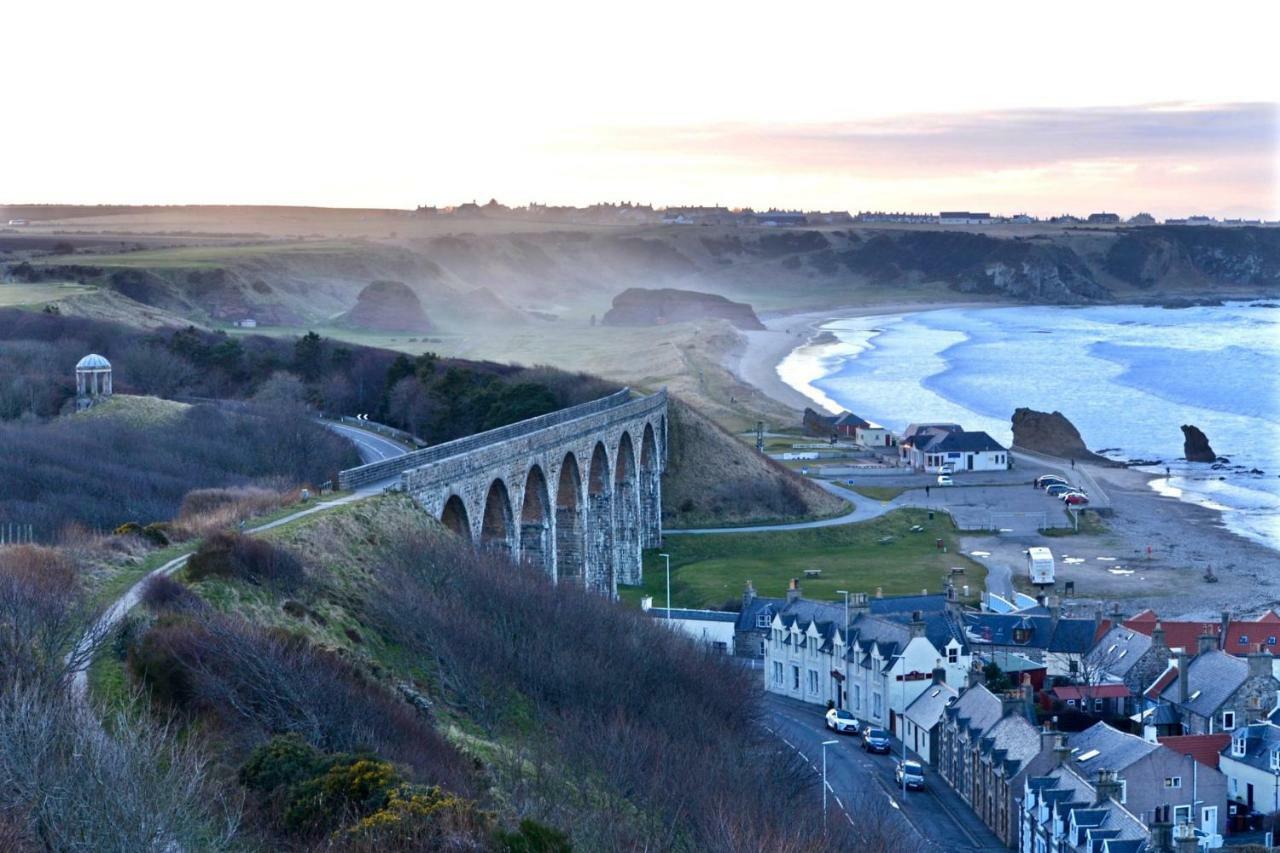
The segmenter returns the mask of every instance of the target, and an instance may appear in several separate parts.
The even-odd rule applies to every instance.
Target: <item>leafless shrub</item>
[[[300,492],[296,487],[283,490],[269,489],[256,486],[242,486],[191,490],[185,495],[176,517],[171,525],[172,538],[178,541],[202,538],[218,531],[230,529],[247,519],[268,514],[298,501]]]
[[[69,560],[55,550],[36,546],[0,547],[0,684],[22,683],[43,684],[62,682],[86,663],[87,650],[67,657],[67,650],[73,648],[84,625],[89,624],[90,611],[76,572]]]
[[[235,578],[257,584],[265,583],[284,591],[292,590],[302,583],[304,576],[303,566],[291,552],[268,541],[228,532],[220,532],[206,539],[188,561],[186,572],[191,579],[198,580],[208,577]]]

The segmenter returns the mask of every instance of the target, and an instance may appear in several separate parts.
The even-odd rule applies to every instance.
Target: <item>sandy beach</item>
[[[1105,532],[1041,539],[1057,553],[1073,560],[1059,576],[1075,580],[1079,607],[1118,606],[1126,613],[1148,606],[1167,616],[1212,616],[1226,610],[1252,614],[1280,604],[1280,553],[1226,529],[1219,511],[1159,494],[1150,486],[1157,476],[1130,468],[1084,465],[1111,498],[1113,513],[1105,519]],[[782,380],[776,369],[791,351],[812,341],[822,324],[836,319],[897,314],[945,308],[994,307],[991,303],[918,304],[862,306],[776,316],[765,320],[766,331],[740,332],[744,344],[724,355],[724,364],[739,380],[798,413],[817,404]],[[1019,565],[1028,542],[989,536],[965,538],[970,548],[991,552],[983,561]],[[1208,568],[1219,580],[1211,584],[1203,579]]]

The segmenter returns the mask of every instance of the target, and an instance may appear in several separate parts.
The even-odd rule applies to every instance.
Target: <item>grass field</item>
[[[836,601],[838,589],[874,594],[878,586],[887,594],[942,591],[943,579],[952,567],[964,567],[964,582],[974,591],[984,588],[986,568],[956,552],[956,535],[949,518],[941,514],[931,521],[923,510],[898,510],[869,523],[773,533],[669,536],[665,545],[671,557],[672,606],[698,607],[717,606],[740,598],[746,581],[751,580],[760,596],[783,597],[790,578],[800,578],[806,597]],[[644,586],[621,589],[623,599],[636,603],[643,594],[653,594],[658,605],[665,604],[665,565],[656,550],[644,553]],[[804,578],[805,569],[821,569],[821,578]],[[942,539],[947,553],[935,549],[936,539]],[[911,532],[911,526],[922,526],[923,532]]]
[[[0,283],[0,307],[29,306],[35,307],[66,298],[94,292],[96,288],[74,284],[44,283]]]
[[[114,267],[179,268],[213,268],[242,259],[267,255],[281,255],[332,254],[342,252],[359,252],[357,244],[338,241],[316,241],[312,242],[282,242],[226,246],[198,246],[116,253],[57,255],[39,259],[37,263],[48,265],[69,264]]]

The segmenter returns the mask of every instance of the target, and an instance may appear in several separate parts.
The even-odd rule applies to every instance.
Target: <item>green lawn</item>
[[[986,572],[982,566],[956,552],[956,535],[949,518],[941,513],[931,522],[923,510],[897,510],[871,522],[788,532],[669,536],[665,544],[671,557],[672,606],[700,607],[718,606],[741,597],[745,581],[751,580],[760,596],[783,597],[790,578],[799,577],[806,597],[835,601],[839,589],[873,594],[878,586],[887,594],[942,591],[944,578],[952,566],[965,568],[964,583],[977,592],[983,588]],[[620,589],[621,597],[635,604],[643,594],[654,594],[657,605],[665,604],[665,565],[655,549],[644,553],[644,586]],[[821,569],[821,578],[804,579],[805,569]],[[935,540],[942,538],[948,552],[937,551]],[[909,530],[915,524],[925,528],[921,533]]]
[[[94,292],[97,288],[67,283],[0,283],[0,307],[35,307],[65,298]]]
[[[356,250],[355,244],[338,241],[316,241],[312,242],[278,242],[244,245],[198,246],[104,254],[80,254],[52,256],[40,259],[34,263],[49,265],[69,264],[116,267],[179,268],[195,269],[217,267],[239,259],[269,255],[292,254],[327,254]]]
[[[907,489],[900,487],[865,485],[850,486],[838,483],[837,484],[865,497],[878,501],[890,501],[901,495]]]

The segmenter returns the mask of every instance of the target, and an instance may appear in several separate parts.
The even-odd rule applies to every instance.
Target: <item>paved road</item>
[[[951,788],[927,767],[925,791],[910,791],[904,796],[893,780],[895,757],[863,753],[858,737],[831,734],[825,727],[820,706],[803,703],[768,693],[763,701],[767,725],[773,733],[794,749],[820,774],[822,763],[822,741],[836,739],[839,744],[828,747],[827,763],[832,809],[872,809],[877,815],[885,802],[891,807],[882,813],[890,820],[905,820],[909,831],[926,849],[953,851],[1007,851],[996,836],[987,828]],[[895,742],[895,756],[900,754],[900,745]]]
[[[94,648],[105,639],[139,601],[146,583],[153,577],[172,575],[186,564],[189,555],[182,555],[160,566],[134,584],[127,592],[108,607],[97,621],[78,641],[70,657],[86,663]],[[275,520],[244,531],[251,534],[272,529],[310,515],[367,498],[380,493],[400,480],[398,476],[371,484],[344,496],[324,501],[317,501],[308,507]],[[355,444],[363,462],[369,462],[401,455],[407,451],[403,447],[378,435],[348,426],[326,423],[328,427],[351,439]],[[87,669],[82,668],[75,673],[72,684],[73,695],[83,700],[87,695]]]

